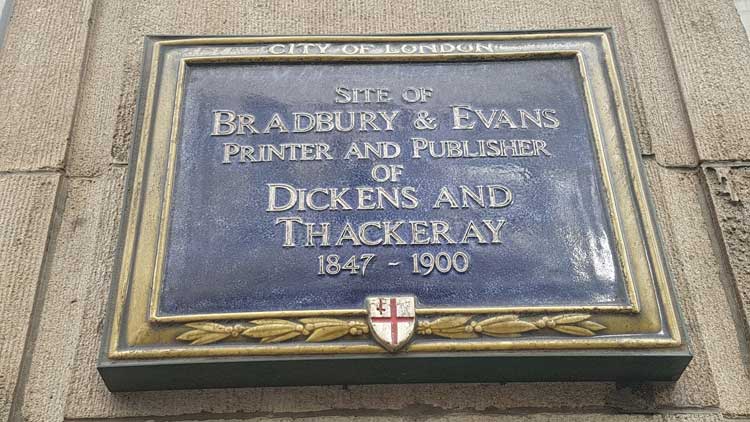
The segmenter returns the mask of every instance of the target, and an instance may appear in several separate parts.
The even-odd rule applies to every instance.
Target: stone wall
[[[582,420],[587,421],[695,421],[750,418],[749,334],[750,323],[750,46],[732,0],[650,0],[336,1],[25,0],[15,1],[0,57],[0,404],[0,421],[113,421],[273,420],[396,421]],[[112,270],[139,77],[144,34],[329,34],[498,31],[613,27],[645,166],[680,303],[691,334],[694,359],[679,382],[626,385],[611,383],[576,383],[340,386],[158,392],[118,394],[108,393],[95,369]]]

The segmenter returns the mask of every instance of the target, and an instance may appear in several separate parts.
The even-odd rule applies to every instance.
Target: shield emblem
[[[394,352],[404,346],[413,336],[416,323],[415,310],[415,298],[412,296],[402,296],[400,297],[373,297],[367,298],[366,302],[368,313],[368,323],[370,326],[373,337],[385,348],[389,351]]]

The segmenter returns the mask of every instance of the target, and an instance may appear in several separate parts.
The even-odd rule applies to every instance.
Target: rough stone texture
[[[746,332],[750,274],[747,269],[750,190],[750,168],[731,169],[733,184],[743,204],[730,202],[712,169],[701,173],[698,161],[727,159],[750,160],[748,118],[749,87],[748,42],[728,8],[730,1],[566,0],[521,1],[321,1],[304,3],[289,1],[58,1],[18,1],[0,59],[0,93],[0,342],[0,421],[213,420],[296,421],[507,421],[716,421],[750,416],[750,402]],[[140,75],[144,34],[278,34],[460,32],[610,27],[614,29],[627,95],[643,153],[670,269],[692,341],[695,358],[679,382],[634,384],[584,383],[329,386],[112,394],[107,391],[95,369],[111,276],[136,97]]]
[[[697,323],[699,332],[691,332],[694,350],[703,345],[707,353],[714,384],[718,393],[721,410],[732,415],[750,415],[750,403],[748,396],[750,381],[743,352],[746,339],[736,328],[732,310],[736,306],[732,299],[726,295],[722,276],[721,259],[714,250],[711,240],[713,233],[698,170],[664,170],[650,163],[647,167],[652,180],[658,178],[659,183],[651,183],[655,195],[662,233],[671,252],[669,256],[678,294],[682,300],[683,310],[690,325]],[[688,384],[690,390],[703,386],[706,379],[701,375]]]
[[[699,181],[694,171],[665,170],[653,160],[647,160],[645,164],[651,191],[655,200],[657,212],[657,223],[665,240],[664,244],[678,299],[689,332],[694,358],[679,381],[673,385],[666,384],[663,391],[658,392],[657,400],[658,406],[670,406],[673,402],[679,406],[704,407],[719,407],[719,398],[715,383],[704,382],[714,377],[711,361],[705,344],[707,340],[700,330],[699,314],[702,310],[702,304],[697,301],[691,282],[695,275],[714,277],[718,272],[718,260],[705,256],[699,261],[688,261],[684,259],[684,251],[689,248],[696,250],[710,248],[710,240],[705,225],[687,225],[687,231],[679,225],[681,220],[671,218],[670,210],[682,202],[695,203],[699,198],[697,191]],[[688,242],[682,245],[675,236],[679,235]],[[635,390],[642,394],[643,385]],[[693,270],[700,271],[697,275]]]
[[[0,92],[3,96],[0,105],[0,151],[0,171],[19,170],[55,169],[63,167],[70,129],[74,113],[88,27],[91,1],[57,0],[40,2],[21,1],[15,2],[12,16],[0,55]]]
[[[294,417],[255,417],[234,419],[238,416],[231,416],[233,419],[199,419],[204,422],[311,422],[324,420],[330,422],[424,422],[534,422],[563,422],[567,421],[584,422],[598,422],[603,420],[615,422],[711,422],[728,421],[718,414],[705,412],[652,415],[626,414],[619,415],[609,414],[565,414],[543,413],[532,415],[509,415],[490,412],[478,414],[466,413],[454,413],[446,415],[431,415],[416,411],[387,415],[374,415],[364,416],[358,415],[336,416],[325,416],[321,415]],[[731,421],[742,422],[744,419],[731,419]],[[187,420],[184,422],[198,422],[198,420]],[[71,422],[76,420],[67,420]]]
[[[721,232],[721,237],[730,263],[738,298],[741,306],[742,314],[746,329],[750,332],[750,276],[750,163],[744,165],[704,167],[704,171],[711,197],[712,203]]]
[[[619,3],[625,30],[617,32],[615,36],[625,39],[629,48],[619,52],[621,56],[628,54],[627,58],[621,57],[621,70],[626,75],[629,103],[634,126],[641,144],[641,153],[646,154],[653,154],[661,164],[671,166],[688,166],[697,164],[698,159],[684,107],[677,84],[673,63],[669,54],[669,47],[660,20],[658,5],[653,1],[624,0]],[[643,55],[644,51],[653,52]]]
[[[747,109],[750,95],[750,47],[733,1],[723,0],[659,0],[664,23],[692,128],[700,160],[740,160],[750,158],[750,114]]]
[[[53,218],[53,208],[60,178],[59,174],[29,174],[27,175],[0,175],[0,257],[0,420],[7,420],[20,369],[36,292],[47,245],[48,231]]]
[[[123,193],[124,169],[115,168],[103,177],[96,179],[75,179],[68,181],[67,196],[54,246],[55,253],[48,264],[48,278],[37,330],[40,334],[29,352],[31,357],[23,391],[16,399],[15,407],[26,421],[43,421],[50,415],[62,415],[66,400],[66,393],[71,381],[69,368],[77,363],[76,349],[83,317],[85,304],[97,301],[105,302],[105,297],[91,297],[91,282],[107,285],[111,278],[112,250],[102,246],[114,244],[120,214],[118,205]]]

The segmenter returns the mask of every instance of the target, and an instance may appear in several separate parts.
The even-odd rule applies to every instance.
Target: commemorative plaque
[[[147,40],[126,207],[124,212],[108,326],[99,370],[111,390],[341,383],[676,379],[691,358],[673,295],[631,128],[610,32],[593,30],[568,32],[446,35],[190,38],[151,37]]]

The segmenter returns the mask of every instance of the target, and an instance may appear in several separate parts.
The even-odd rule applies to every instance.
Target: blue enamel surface
[[[178,146],[178,155],[159,314],[166,315],[255,311],[362,308],[365,296],[380,294],[414,294],[422,307],[585,305],[624,305],[627,300],[598,167],[577,64],[573,58],[519,61],[460,63],[316,64],[254,64],[190,65],[187,75]],[[396,160],[382,160],[387,164],[404,164],[401,186],[416,186],[421,203],[417,210],[267,212],[267,183],[286,183],[302,188],[328,187],[385,186],[370,179],[371,160],[298,161],[221,165],[223,141],[249,145],[287,142],[328,142],[337,158],[353,140],[401,142],[404,153]],[[273,224],[277,217],[296,215],[310,222],[331,222],[334,239],[343,223],[388,220],[444,220],[461,229],[469,219],[506,219],[501,245],[455,245],[304,248],[282,248],[282,226]],[[210,136],[213,110],[227,109],[254,114],[263,123],[275,112],[288,116],[293,112],[368,110],[402,110],[395,132],[324,133]],[[544,139],[553,157],[450,159],[410,159],[410,136],[438,139]],[[554,108],[561,123],[559,128],[451,130],[450,104],[470,104],[475,108],[531,109]],[[514,204],[503,209],[437,210],[430,209],[440,186],[491,184],[506,184],[514,193]],[[460,251],[472,256],[468,273],[411,275],[411,253],[419,252]],[[378,254],[363,277],[343,273],[334,277],[318,276],[318,254],[335,253],[344,257],[364,253]],[[388,105],[333,104],[335,86],[390,88],[394,101]],[[433,88],[435,94],[427,104],[408,105],[398,99],[400,90],[409,86]],[[429,110],[441,123],[437,131],[416,131],[410,124],[418,110]],[[398,260],[399,266],[385,265]]]

